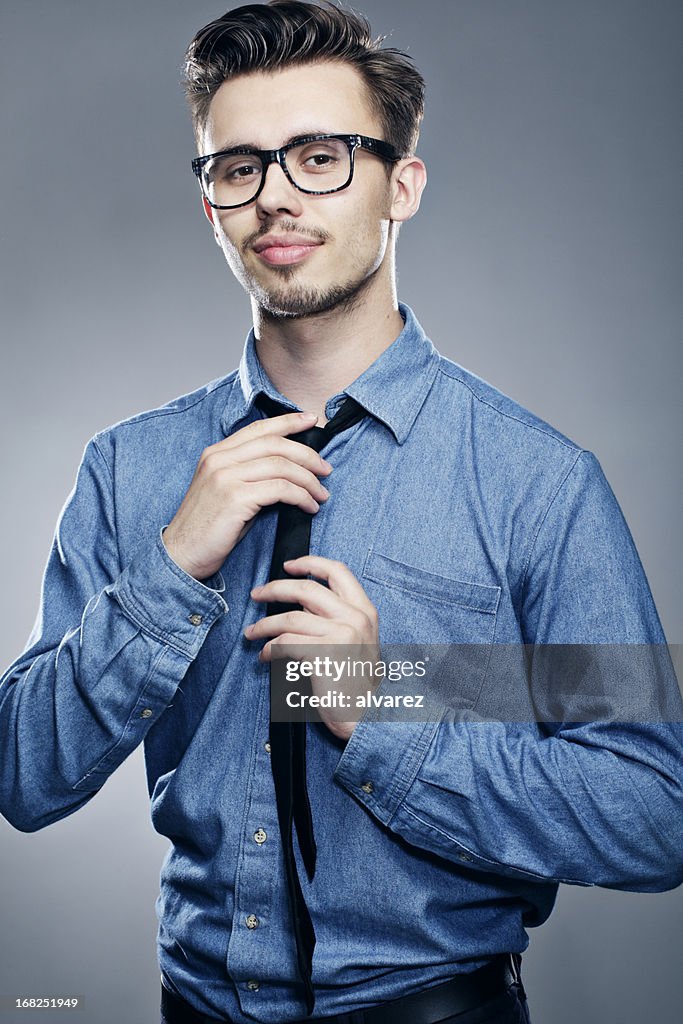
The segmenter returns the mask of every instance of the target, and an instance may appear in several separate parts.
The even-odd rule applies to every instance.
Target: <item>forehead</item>
[[[381,127],[377,116],[372,109],[367,90],[360,73],[348,65],[336,61],[288,68],[273,72],[254,72],[223,82],[212,99],[203,139],[205,152],[212,152],[235,145],[247,144],[266,149],[278,147],[297,134],[315,133],[359,133],[381,138]]]

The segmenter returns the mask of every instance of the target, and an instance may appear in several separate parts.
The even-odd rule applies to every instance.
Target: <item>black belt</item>
[[[447,981],[415,993],[361,1010],[322,1017],[309,1017],[291,1024],[434,1024],[456,1014],[470,1011],[499,996],[512,984],[520,981],[519,965],[522,958],[517,954],[504,954],[494,958],[490,963],[474,971],[458,975]],[[161,1008],[164,1024],[230,1024],[229,1018],[216,1018],[198,1012],[176,994],[171,992],[162,984]]]

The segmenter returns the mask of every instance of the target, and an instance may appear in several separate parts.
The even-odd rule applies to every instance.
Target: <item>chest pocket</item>
[[[473,706],[482,685],[495,633],[496,615],[501,592],[499,587],[443,576],[394,560],[371,549],[366,560],[362,575],[362,584],[368,596],[378,610],[381,645],[409,645],[415,649],[404,653],[413,660],[429,655],[434,671],[439,664],[438,676],[443,677],[440,685],[454,686],[453,696],[458,705]]]

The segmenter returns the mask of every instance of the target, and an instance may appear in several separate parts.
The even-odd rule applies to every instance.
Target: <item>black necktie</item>
[[[311,975],[315,933],[298,877],[293,847],[293,826],[296,827],[299,846],[309,881],[315,876],[316,850],[311,812],[306,783],[306,723],[295,721],[270,721],[271,759],[278,817],[284,853],[285,870],[291,907],[299,970],[304,986],[307,1011],[309,1015],[313,1012],[314,998]],[[288,578],[283,568],[284,561],[309,554],[312,515],[295,506],[280,503],[269,580]],[[351,427],[365,417],[366,413],[351,397],[346,398],[334,416],[323,428],[315,426],[289,437],[320,452],[335,435]],[[293,411],[262,393],[256,400],[256,405],[270,417]],[[289,603],[269,603],[265,614],[272,615],[299,609],[301,605]]]

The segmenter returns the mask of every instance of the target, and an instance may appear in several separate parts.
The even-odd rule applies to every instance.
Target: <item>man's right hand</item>
[[[332,467],[313,449],[286,437],[314,426],[318,417],[311,413],[292,413],[255,421],[224,440],[208,447],[202,452],[189,488],[177,512],[163,534],[163,542],[171,558],[188,574],[199,580],[206,579],[218,571],[226,557],[247,532],[261,509],[279,502],[296,506],[309,513],[316,513],[329,494],[317,477],[330,474]]]

